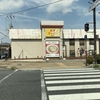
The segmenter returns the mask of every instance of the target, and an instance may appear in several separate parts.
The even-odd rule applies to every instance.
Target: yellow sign
[[[46,37],[60,37],[60,29],[54,28],[47,28],[45,29]]]

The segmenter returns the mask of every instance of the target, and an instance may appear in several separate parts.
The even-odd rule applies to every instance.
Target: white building
[[[22,59],[29,58],[40,58],[57,57],[61,58],[66,57],[77,57],[77,49],[82,47],[84,50],[91,51],[89,50],[93,51],[94,49],[94,35],[93,30],[89,30],[89,33],[87,33],[83,30],[85,29],[63,29],[64,23],[63,21],[41,21],[40,26],[42,27],[39,29],[10,29],[9,32],[10,33],[9,36],[11,40],[12,56],[11,58],[13,59],[17,58],[15,59],[24,58]],[[97,54],[99,54],[100,52],[100,48],[99,50],[100,45],[100,41],[98,38],[96,42],[97,48]],[[96,34],[96,35],[100,36],[100,31],[98,28]],[[87,39],[84,38],[85,35],[87,35]]]

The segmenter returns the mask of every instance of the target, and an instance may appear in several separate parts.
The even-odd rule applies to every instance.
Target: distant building
[[[2,43],[1,41],[0,46],[0,55],[3,54],[8,54],[9,58],[10,57],[10,53],[9,55],[10,51],[9,51],[11,46],[10,47],[10,43]]]
[[[30,58],[44,58],[55,57],[59,58],[68,57],[78,57],[77,50],[83,48],[84,52],[84,55],[81,56],[85,56],[86,50],[88,54],[93,54],[94,46],[94,37],[93,30],[89,30],[91,31],[88,33],[85,32],[84,29],[63,29],[64,23],[63,21],[41,21],[40,25],[40,29],[11,29],[9,30],[10,34],[9,36],[11,40],[11,45],[12,51],[11,53],[12,57],[10,58],[14,59],[17,58],[15,59],[25,58],[23,59]],[[100,40],[98,37],[96,42],[97,46],[97,54],[99,54],[100,52]],[[100,38],[100,31],[99,29],[95,30],[97,31],[96,33]],[[87,35],[87,39],[85,39],[85,35]]]

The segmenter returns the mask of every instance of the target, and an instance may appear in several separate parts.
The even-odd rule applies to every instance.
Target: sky
[[[11,18],[12,18],[12,24],[13,28],[18,29],[40,29],[40,22],[44,20],[53,20],[64,21],[64,29],[84,29],[84,24],[88,22],[88,23],[92,23],[93,21],[93,11],[90,11],[89,13],[89,8],[91,5],[90,3],[94,3],[91,1],[93,0],[0,0],[0,42],[10,42],[9,35],[9,27],[11,23]],[[99,11],[100,13],[100,6],[99,4],[96,8],[96,28],[99,29],[100,27],[100,16]],[[90,28],[93,28],[93,24],[90,24]],[[89,3],[87,2],[91,2]],[[13,16],[11,17],[9,16]]]

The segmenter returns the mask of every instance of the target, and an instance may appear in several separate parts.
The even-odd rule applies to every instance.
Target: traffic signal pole
[[[94,8],[93,11],[93,21],[94,33],[94,53],[95,65],[97,63],[97,59],[96,54],[97,56],[96,43],[96,8]],[[93,0],[94,3],[96,0]]]

